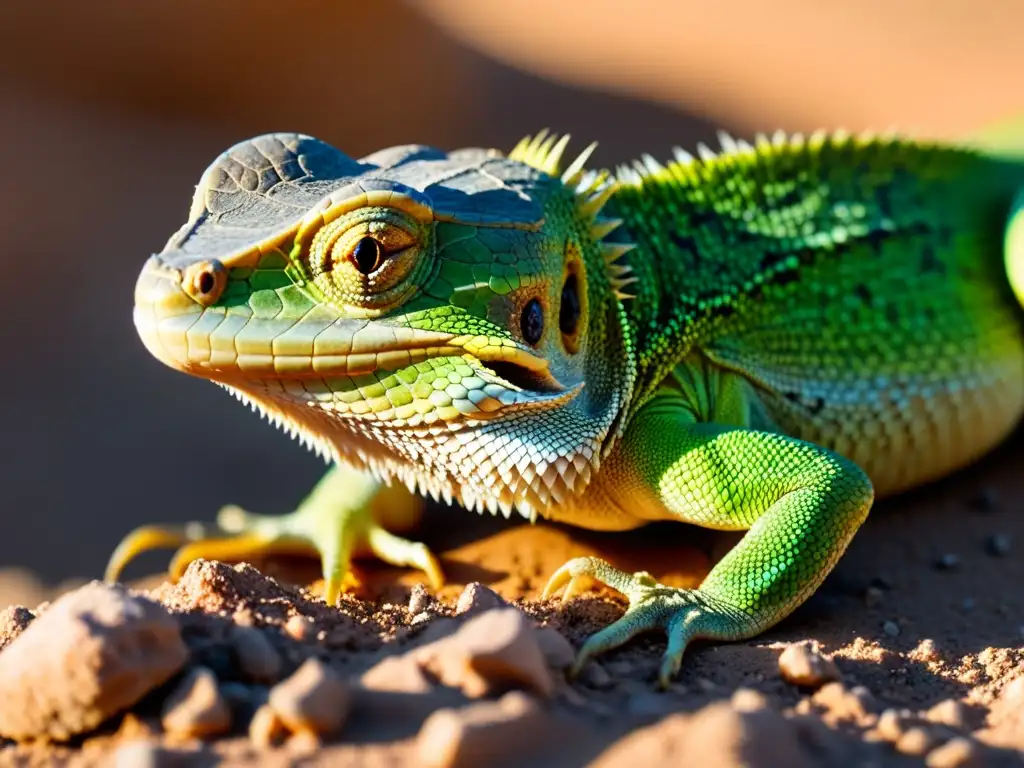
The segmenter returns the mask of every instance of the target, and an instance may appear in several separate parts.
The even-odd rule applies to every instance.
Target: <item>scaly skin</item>
[[[741,639],[765,631],[813,593],[844,551],[874,499],[948,473],[990,449],[1014,427],[1024,408],[1024,325],[1014,289],[1021,294],[1024,226],[1011,206],[1024,166],[964,149],[827,134],[739,143],[723,136],[724,154],[685,155],[665,168],[651,158],[613,173],[583,171],[589,150],[558,175],[565,140],[525,139],[507,158],[494,151],[396,147],[356,161],[309,137],[281,134],[237,144],[209,168],[198,187],[188,222],[144,268],[136,289],[135,324],[150,351],[170,366],[221,384],[305,440],[338,466],[291,516],[263,517],[226,507],[215,529],[142,527],[127,538],[111,560],[110,579],[138,551],[158,544],[184,544],[171,566],[176,574],[194,557],[241,557],[272,549],[309,548],[322,556],[328,602],[336,601],[352,552],[368,549],[389,562],[417,566],[439,585],[442,573],[427,548],[385,531],[381,515],[411,500],[402,486],[477,508],[561,520],[592,529],[622,530],[663,518],[748,532],[696,590],[674,589],[592,558],[572,560],[552,576],[545,595],[588,574],[624,592],[631,601],[625,616],[586,641],[576,663],[655,627],[669,635],[660,681],[668,682],[692,638]]]

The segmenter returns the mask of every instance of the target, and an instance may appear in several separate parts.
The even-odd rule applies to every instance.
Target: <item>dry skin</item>
[[[562,669],[583,638],[620,614],[625,604],[610,592],[593,592],[566,605],[535,600],[547,576],[569,557],[592,552],[677,585],[694,585],[736,538],[673,524],[627,534],[594,534],[548,525],[515,525],[456,510],[430,511],[424,538],[440,553],[450,582],[437,599],[416,588],[416,574],[360,562],[361,596],[346,596],[339,611],[329,608],[310,590],[291,587],[315,578],[314,561],[282,560],[257,564],[270,579],[251,568],[198,562],[177,586],[150,580],[150,596],[175,614],[191,656],[182,671],[98,730],[62,745],[0,742],[0,764],[103,764],[115,749],[119,766],[180,754],[186,764],[275,764],[602,765],[700,762],[704,765],[1024,765],[1024,495],[1019,436],[993,456],[950,480],[879,505],[837,569],[809,603],[771,632],[750,642],[690,649],[677,682],[667,693],[655,693],[653,682],[665,641],[653,634],[589,664],[579,679],[567,684]],[[0,615],[0,647],[41,618],[15,610]],[[0,595],[34,605],[41,598],[34,585],[6,583]],[[508,609],[490,588],[521,609]],[[16,691],[18,679],[6,678],[7,692]]]

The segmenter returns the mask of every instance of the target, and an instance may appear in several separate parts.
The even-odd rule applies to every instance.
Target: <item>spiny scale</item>
[[[622,220],[600,216],[601,210],[617,189],[619,182],[615,175],[604,172],[585,171],[584,166],[597,145],[594,141],[566,168],[561,178],[564,185],[574,188],[580,215],[591,222],[590,233],[594,240],[600,242],[610,284],[615,296],[622,300],[634,298],[622,290],[637,280],[630,275],[629,265],[618,261],[635,246],[629,243],[609,243],[602,240],[621,225]],[[550,175],[558,175],[560,163],[570,137],[566,134],[558,140],[545,129],[534,136],[525,136],[509,154],[509,158],[525,163]],[[637,179],[642,179],[641,171],[648,173],[658,173],[666,169],[650,155],[645,153],[642,163],[638,163]]]

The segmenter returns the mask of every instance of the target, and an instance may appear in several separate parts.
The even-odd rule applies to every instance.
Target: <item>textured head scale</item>
[[[471,149],[448,153],[422,146],[398,146],[355,160],[309,136],[273,133],[238,144],[215,161],[200,179],[187,222],[147,264],[136,287],[136,325],[149,350],[169,365],[224,385],[330,457],[341,458],[437,496],[460,498],[467,505],[535,516],[566,495],[582,489],[616,432],[633,384],[632,341],[622,305],[630,278],[620,259],[630,246],[602,242],[619,223],[599,214],[615,187],[608,175],[583,170],[590,147],[558,177],[560,157],[568,141],[542,135],[522,142],[507,158],[492,150]]]

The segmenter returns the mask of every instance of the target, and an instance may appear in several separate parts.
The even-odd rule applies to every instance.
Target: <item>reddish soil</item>
[[[177,586],[154,578],[137,587],[172,613],[190,653],[184,668],[129,709],[68,743],[0,741],[0,765],[101,764],[117,749],[117,764],[276,764],[595,765],[699,762],[703,765],[1024,765],[1024,484],[1020,435],[996,454],[944,483],[879,504],[837,569],[813,598],[780,626],[749,642],[691,647],[676,683],[664,694],[653,689],[664,638],[652,634],[590,663],[577,680],[565,681],[566,638],[573,646],[620,614],[625,603],[611,592],[595,591],[561,604],[537,600],[546,577],[569,557],[593,553],[678,586],[694,585],[736,538],[674,524],[623,534],[596,534],[550,525],[517,525],[456,510],[431,510],[422,537],[440,554],[450,582],[435,599],[417,588],[417,574],[359,562],[360,588],[332,610],[317,597],[315,562],[295,559],[256,563],[257,568],[198,562]],[[831,656],[841,681],[794,686],[780,674],[779,655],[805,639],[827,679]],[[0,681],[15,692],[22,673],[4,679],[3,664],[21,630],[48,616],[47,606],[0,615]],[[8,574],[0,582],[0,600],[32,607],[51,595],[25,575]],[[269,672],[239,661],[235,626],[255,628],[272,654]],[[280,726],[288,707],[299,707],[312,724],[315,698],[336,724]],[[219,703],[179,707],[170,728],[168,697]],[[273,688],[312,657],[321,660],[293,678]],[[529,618],[505,611],[492,589]]]

